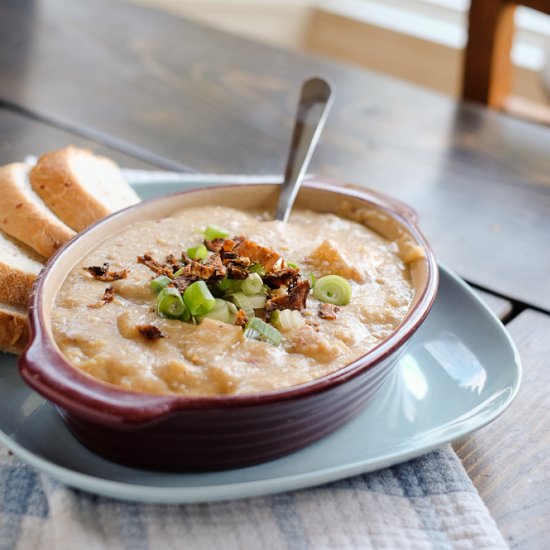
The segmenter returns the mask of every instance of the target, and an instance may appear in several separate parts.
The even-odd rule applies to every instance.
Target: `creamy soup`
[[[364,354],[394,332],[409,310],[414,292],[407,262],[417,259],[422,252],[418,247],[405,250],[397,241],[391,242],[360,223],[332,215],[300,210],[294,212],[289,222],[271,221],[259,213],[238,211],[223,207],[203,207],[183,210],[167,218],[133,224],[100,244],[72,269],[59,290],[52,312],[52,327],[56,342],[70,362],[90,375],[108,383],[128,389],[153,393],[198,396],[253,393],[289,387],[331,373]],[[300,280],[314,284],[326,275],[337,275],[348,281],[352,291],[350,303],[337,307],[322,305],[310,291],[304,308],[299,308],[299,323],[292,330],[282,331],[280,343],[249,338],[241,326],[207,317],[199,321],[166,318],[159,315],[156,296],[151,287],[155,266],[142,261],[145,256],[160,264],[178,261],[185,265],[180,253],[201,243],[205,237],[200,233],[212,222],[226,229],[231,236],[244,236],[251,241],[276,252],[281,258],[267,270],[274,272],[290,265],[300,273]],[[284,292],[285,287],[274,289],[264,285],[267,301]],[[269,315],[261,308],[254,313],[269,322]],[[114,274],[113,281],[101,276],[102,272]]]

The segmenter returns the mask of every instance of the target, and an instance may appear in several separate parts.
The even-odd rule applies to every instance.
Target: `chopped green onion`
[[[242,280],[230,279],[226,277],[218,284],[219,290],[226,294],[228,294],[241,291]]]
[[[242,291],[248,296],[253,296],[261,292],[263,287],[263,283],[262,279],[259,274],[255,273],[251,273],[246,279],[242,281],[241,287]]]
[[[196,316],[204,315],[210,312],[215,307],[215,299],[210,292],[205,282],[201,280],[193,283],[186,289],[183,295],[183,299],[191,314],[191,315]]]
[[[229,237],[230,233],[225,229],[221,227],[214,225],[210,225],[204,230],[204,235],[207,240],[213,240],[217,238],[225,238]]]
[[[255,315],[253,307],[248,296],[247,296],[242,292],[237,292],[233,294],[232,293],[231,298],[234,304],[240,309],[244,310],[248,318],[252,318]]]
[[[258,264],[252,264],[248,269],[250,273],[256,273],[260,275],[260,276],[265,275],[265,268],[262,264],[256,263]]]
[[[183,313],[177,318],[181,321],[185,321],[183,322],[190,321],[194,321],[188,308],[184,302],[185,309]]]
[[[296,310],[284,309],[286,310],[274,310],[271,315],[270,320],[274,327],[283,332],[288,332],[296,330],[305,324],[305,321],[300,312]]]
[[[173,282],[168,276],[161,275],[150,281],[150,287],[153,292],[158,295],[163,289]]]
[[[230,310],[228,306],[236,307],[225,300],[217,298],[215,300],[215,304],[212,310],[206,314],[197,317],[197,321],[201,321],[205,318],[210,318],[219,321],[227,323],[231,323],[231,314]]]
[[[249,338],[262,341],[266,341],[278,347],[282,339],[282,336],[280,332],[257,317],[254,317],[247,322],[244,332],[244,335]]]
[[[286,264],[290,267],[294,269],[300,269],[299,267],[296,263],[288,261],[286,261]]]
[[[316,278],[314,274],[315,273],[310,273],[309,276],[310,284],[311,288],[314,288],[316,283]]]
[[[200,244],[196,246],[188,248],[187,250],[187,254],[191,259],[196,260],[202,260],[206,258],[208,254],[208,250],[204,244]]]
[[[236,315],[238,310],[237,306],[231,302],[226,302],[227,304],[228,309],[230,318],[229,322],[230,324],[234,324],[236,319]]]
[[[159,292],[157,299],[157,312],[159,316],[170,318],[179,318],[185,315],[187,309],[180,293],[175,287],[165,287]]]
[[[248,298],[254,310],[255,309],[263,309],[265,306],[267,300],[266,296],[262,294],[260,294],[253,296],[249,296]]]
[[[176,278],[183,274],[184,270],[184,267],[182,267],[175,272],[174,271],[173,278]]]
[[[229,290],[229,289],[232,284],[232,280],[230,280],[226,275],[218,284],[217,286],[219,290],[223,292],[224,291]]]
[[[313,297],[322,302],[341,306],[346,305],[351,301],[352,291],[350,284],[343,277],[336,275],[327,275],[317,280],[313,292]]]

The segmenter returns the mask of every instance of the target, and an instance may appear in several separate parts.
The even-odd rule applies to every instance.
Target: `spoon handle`
[[[329,83],[320,78],[313,78],[308,80],[303,84],[286,167],[282,186],[274,218],[286,222],[288,218],[303,178],[329,112],[332,102],[331,89]]]

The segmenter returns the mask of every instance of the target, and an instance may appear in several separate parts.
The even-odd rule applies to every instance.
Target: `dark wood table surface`
[[[550,538],[550,400],[545,398],[550,378],[550,130],[467,104],[387,77],[309,55],[272,48],[141,7],[105,0],[72,1],[68,0],[4,0],[0,4],[0,163],[6,163],[70,143],[88,146],[129,167],[156,167],[226,173],[280,173],[285,160],[300,81],[314,74],[330,78],[336,91],[336,103],[311,167],[318,175],[357,183],[391,194],[411,204],[420,213],[421,225],[439,258],[477,288],[506,325],[519,349],[524,369],[524,383],[517,399],[502,417],[454,446],[511,547],[542,547]]]

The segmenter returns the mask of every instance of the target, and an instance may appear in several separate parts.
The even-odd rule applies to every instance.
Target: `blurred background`
[[[132,1],[200,22],[228,32],[286,48],[316,53],[389,74],[442,92],[456,97],[460,96],[462,73],[462,51],[466,43],[469,0],[199,0],[132,0]],[[550,124],[550,16],[519,6],[515,14],[515,31],[512,55],[514,67],[512,88],[513,100],[511,107],[518,114]]]

